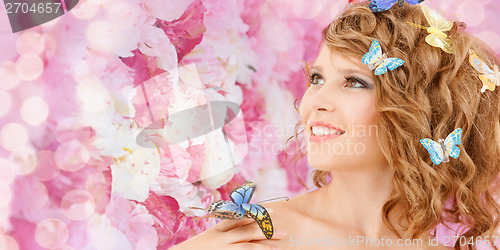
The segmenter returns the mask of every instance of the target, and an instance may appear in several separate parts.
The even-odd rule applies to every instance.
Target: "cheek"
[[[368,148],[374,147],[378,145],[377,140],[378,130],[376,122],[377,122],[378,112],[373,102],[366,100],[365,102],[357,103],[349,110],[352,131],[351,135],[350,140],[363,144]]]
[[[361,103],[356,103],[350,111],[353,117],[352,118],[353,121],[356,121],[357,124],[365,126],[374,125],[376,124],[376,120],[378,116],[378,112],[375,106],[374,102],[371,98]]]

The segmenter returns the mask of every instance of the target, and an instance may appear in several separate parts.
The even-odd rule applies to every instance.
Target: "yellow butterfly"
[[[427,30],[428,33],[431,33],[425,39],[428,44],[432,46],[441,48],[444,51],[448,53],[453,53],[452,42],[444,32],[451,30],[453,26],[453,22],[447,20],[441,16],[433,10],[421,5],[422,10],[427,20],[431,27],[427,27],[416,24],[409,22],[408,23],[413,26]]]
[[[479,77],[483,84],[483,88],[482,86],[481,92],[485,92],[486,88],[487,89],[491,91],[494,91],[496,86],[500,86],[500,75],[499,70],[497,65],[494,65],[493,70],[485,63],[481,60],[473,50],[469,50],[469,61],[472,66],[481,73],[482,73]]]

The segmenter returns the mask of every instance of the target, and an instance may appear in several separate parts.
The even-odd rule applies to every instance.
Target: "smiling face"
[[[349,171],[366,168],[368,166],[374,166],[387,167],[387,162],[377,142],[377,130],[376,126],[377,112],[375,101],[376,94],[375,89],[374,72],[370,71],[367,65],[362,64],[360,58],[348,58],[335,51],[330,50],[327,46],[323,45],[314,64],[311,68],[310,77],[310,85],[304,95],[300,104],[300,113],[303,126],[304,125],[307,144],[308,160],[311,166],[318,170],[337,171]]]

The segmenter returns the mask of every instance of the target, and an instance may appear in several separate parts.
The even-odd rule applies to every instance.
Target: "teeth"
[[[344,132],[338,130],[326,128],[327,127],[313,126],[312,128],[312,132],[315,136],[332,135],[334,134],[339,135],[343,134]]]

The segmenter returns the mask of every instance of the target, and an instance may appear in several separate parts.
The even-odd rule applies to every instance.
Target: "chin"
[[[353,159],[352,156],[334,156],[308,155],[308,162],[311,167],[317,170],[340,172],[352,171],[355,167],[361,163]]]

